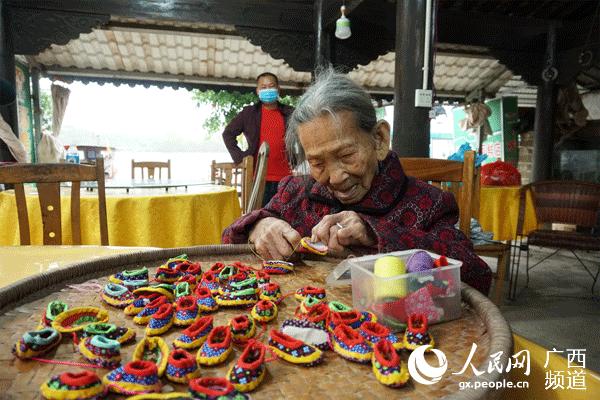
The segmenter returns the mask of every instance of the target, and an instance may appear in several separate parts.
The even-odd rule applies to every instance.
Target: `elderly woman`
[[[280,182],[277,194],[263,209],[254,211],[240,218],[223,232],[223,243],[254,243],[258,253],[266,259],[284,259],[292,255],[302,236],[308,236],[327,244],[331,253],[372,253],[421,248],[464,261],[461,271],[461,279],[487,295],[491,282],[491,272],[488,266],[474,254],[470,241],[454,226],[458,219],[458,208],[453,196],[422,181],[405,176],[397,155],[390,150],[390,127],[386,121],[378,121],[369,95],[344,75],[328,70],[321,74],[302,97],[290,119],[286,135],[286,146],[292,160],[297,166],[307,161],[310,168],[310,176],[287,177]]]

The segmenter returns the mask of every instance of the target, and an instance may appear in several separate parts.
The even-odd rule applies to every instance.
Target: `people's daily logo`
[[[432,348],[431,351],[437,358],[439,366],[431,366],[425,358],[425,351],[432,346],[429,345],[423,345],[414,350],[410,355],[408,361],[408,369],[411,377],[417,382],[426,385],[430,385],[438,383],[448,368],[448,363],[445,355],[442,351]]]

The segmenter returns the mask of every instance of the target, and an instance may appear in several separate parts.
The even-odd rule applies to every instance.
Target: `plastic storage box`
[[[460,267],[463,262],[448,258],[448,266],[384,278],[376,276],[374,272],[374,264],[378,258],[389,255],[400,257],[406,262],[411,255],[420,250],[412,250],[373,255],[345,260],[351,272],[353,306],[360,311],[369,311],[376,314],[380,322],[395,330],[405,329],[408,314],[417,313],[423,313],[431,324],[459,318],[461,314],[460,275]],[[439,255],[426,251],[435,260]]]

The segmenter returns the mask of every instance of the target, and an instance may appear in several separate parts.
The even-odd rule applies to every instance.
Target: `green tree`
[[[222,90],[218,91],[209,90],[205,91],[193,90],[193,99],[199,104],[207,104],[213,107],[212,113],[205,121],[203,126],[208,132],[209,136],[222,131],[227,124],[246,106],[259,100],[255,93],[247,93],[231,92]],[[297,102],[298,98],[294,96],[285,96],[280,99],[282,103],[294,106]]]
[[[52,127],[52,120],[53,110],[52,99],[51,95],[49,91],[40,91],[40,103],[41,113],[42,127],[42,131],[51,131]]]

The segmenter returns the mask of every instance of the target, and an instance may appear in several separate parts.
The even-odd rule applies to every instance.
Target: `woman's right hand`
[[[258,221],[251,230],[249,237],[249,241],[255,245],[256,252],[262,257],[267,260],[282,260],[291,256],[301,240],[300,234],[288,223],[280,219],[273,217],[268,217]]]

